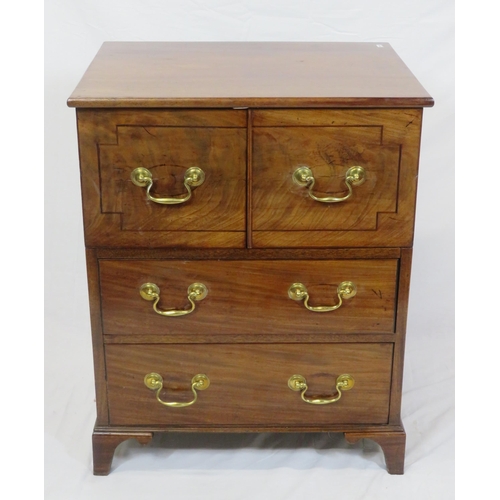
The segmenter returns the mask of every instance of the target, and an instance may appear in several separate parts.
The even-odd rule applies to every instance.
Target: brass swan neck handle
[[[322,313],[325,312],[335,311],[341,307],[343,303],[343,299],[348,299],[354,297],[357,291],[356,286],[352,281],[344,281],[337,287],[338,303],[332,306],[309,306],[309,294],[305,285],[301,283],[295,283],[290,286],[288,292],[288,296],[293,300],[299,301],[304,300],[304,305],[309,311]]]
[[[145,300],[154,301],[153,306],[154,311],[159,315],[173,317],[183,316],[192,313],[195,309],[195,301],[201,301],[207,296],[208,292],[206,286],[202,283],[194,283],[189,286],[187,292],[187,298],[191,305],[190,309],[186,310],[180,310],[172,309],[162,310],[157,307],[160,300],[160,289],[155,283],[144,283],[140,289],[140,296]]]
[[[185,203],[192,197],[192,188],[199,186],[204,183],[205,177],[203,170],[198,167],[192,167],[186,170],[184,177],[184,185],[187,191],[185,195],[179,198],[173,197],[156,197],[150,194],[153,186],[153,178],[152,174],[147,168],[140,167],[133,170],[131,177],[133,184],[140,187],[146,187],[146,193],[147,199],[157,204],[170,205]]]
[[[344,374],[337,377],[336,382],[336,390],[337,394],[329,398],[314,398],[312,399],[304,396],[308,389],[306,378],[301,375],[295,374],[288,381],[288,386],[292,391],[301,391],[301,399],[306,403],[318,405],[322,405],[334,403],[340,400],[342,396],[342,391],[347,391],[353,388],[355,383],[354,378],[348,374]]]
[[[300,186],[308,188],[308,194],[313,200],[324,203],[339,203],[347,200],[353,196],[353,191],[352,187],[360,185],[364,183],[366,176],[366,172],[364,168],[360,166],[353,166],[348,169],[345,176],[344,182],[348,189],[348,193],[341,197],[325,196],[327,197],[318,197],[312,192],[316,181],[312,171],[308,166],[301,166],[294,171],[293,176],[293,181]]]
[[[210,384],[209,378],[204,374],[198,374],[193,377],[191,381],[191,389],[195,398],[188,402],[183,403],[181,402],[168,402],[164,401],[160,398],[160,394],[163,388],[163,379],[160,374],[153,372],[146,375],[144,379],[144,383],[148,389],[156,391],[156,400],[164,406],[178,408],[185,407],[193,405],[197,400],[197,391],[202,391],[208,388]]]

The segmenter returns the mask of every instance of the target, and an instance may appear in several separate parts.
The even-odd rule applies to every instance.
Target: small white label
[[[381,48],[383,48],[383,45],[381,44],[376,44],[376,47]]]

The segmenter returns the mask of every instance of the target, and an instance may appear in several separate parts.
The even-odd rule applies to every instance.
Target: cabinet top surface
[[[388,43],[289,42],[105,42],[68,100],[70,107],[279,107],[412,107],[433,106],[433,100]]]

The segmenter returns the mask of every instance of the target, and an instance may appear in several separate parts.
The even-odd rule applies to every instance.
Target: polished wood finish
[[[251,333],[245,334],[233,334],[228,337],[228,334],[208,333],[200,333],[196,332],[170,335],[172,334],[129,334],[125,335],[117,334],[106,334],[102,337],[105,344],[176,344],[180,343],[187,344],[214,344],[227,343],[229,338],[232,344],[242,344],[265,343],[269,344],[280,343],[348,343],[354,340],[360,343],[387,342],[392,343],[397,342],[396,337],[397,334],[383,334],[379,333],[373,334],[347,333],[343,334],[334,332],[323,334],[315,333],[309,334],[297,333],[293,331],[288,333],[272,334]]]
[[[143,248],[96,248],[95,253],[98,259],[109,259],[113,260],[124,259],[134,259],[145,260],[149,259],[166,260],[220,260],[241,261],[264,260],[268,261],[277,260],[333,260],[400,259],[402,250],[397,248],[314,248],[296,249],[292,248],[246,249],[215,249],[211,248],[202,250],[196,249],[158,248],[147,249]]]
[[[257,110],[253,112],[253,202],[254,206],[252,239],[254,247],[335,247],[410,246],[413,238],[414,214],[422,110],[400,110]],[[353,188],[354,193],[350,199],[339,203],[321,203],[310,198],[305,188],[297,185],[293,180],[293,172],[302,165],[310,167],[316,179],[315,192],[317,196],[342,196],[348,193],[344,181],[347,168],[361,165],[366,171],[366,182]]]
[[[82,169],[82,187],[86,244],[90,246],[99,245],[154,247],[159,246],[244,246],[246,221],[246,114],[241,111],[203,111],[199,113],[186,111],[128,112],[100,112],[82,109],[78,114],[78,126]],[[135,185],[131,181],[131,172],[138,167],[146,167],[154,175],[153,195],[157,197],[185,195],[184,174],[192,165],[201,168],[206,176],[203,184],[193,189],[192,198],[185,203],[177,205],[161,205],[146,199],[146,189]]]
[[[95,249],[86,248],[87,278],[89,294],[90,315],[92,339],[95,383],[97,415],[96,425],[105,425],[109,423],[106,383],[106,362],[104,352],[102,347],[103,343],[102,320],[100,298],[99,267]]]
[[[247,122],[247,180],[246,205],[247,209],[246,214],[246,231],[247,235],[246,242],[246,247],[251,250],[252,246],[252,238],[253,216],[253,202],[252,204],[253,196],[252,192],[253,184],[253,168],[251,168],[253,155],[253,129],[252,125],[253,117],[253,110],[249,109],[247,112],[248,121]]]
[[[392,382],[391,401],[390,422],[394,424],[400,423],[400,412],[402,400],[404,359],[406,332],[406,325],[408,309],[412,256],[412,248],[403,248],[401,251],[398,286],[398,303],[396,319],[396,330],[399,334],[394,347],[393,372]]]
[[[105,43],[68,101],[77,111],[83,209],[96,389],[97,418],[93,436],[94,474],[108,474],[116,445],[132,437],[146,444],[156,432],[344,432],[349,443],[368,437],[383,447],[388,473],[403,474],[405,434],[400,418],[404,353],[423,107],[434,102],[387,43],[197,43],[110,43]],[[166,206],[147,201],[145,189],[133,185],[129,176],[134,168],[147,167],[153,174],[155,196],[183,195],[183,174],[191,165],[204,169],[207,178],[185,205]],[[314,171],[317,195],[345,195],[344,172],[351,166],[364,166],[368,177],[347,202],[326,205],[316,202],[291,180],[294,169],[305,164]],[[154,281],[160,288],[160,308],[187,308],[187,287],[194,282],[206,283],[209,295],[187,317],[163,318],[138,294],[141,284]],[[355,378],[355,386],[333,405],[309,405],[287,386],[289,376],[299,373],[308,379],[308,396],[332,397],[337,375],[348,372]],[[356,284],[359,292],[335,311],[315,314],[286,295],[293,281],[306,284],[312,306],[337,303],[336,285],[348,279]],[[189,401],[193,396],[189,381],[198,373],[207,373],[212,383],[189,408],[167,408],[144,384],[144,375],[156,371],[166,380],[161,395],[167,401]]]
[[[122,261],[100,261],[101,297],[103,308],[103,329],[106,334],[158,334],[215,333],[219,334],[286,333],[290,332],[315,334],[335,332],[340,333],[390,333],[394,331],[395,301],[398,260],[374,260],[313,261],[220,261],[207,263],[196,261]],[[203,301],[197,302],[195,311],[183,317],[167,317],[157,314],[152,307],[152,303],[141,298],[139,291],[142,283],[154,282],[160,289],[159,309],[188,309],[187,288],[192,283],[201,282],[208,288],[208,295]],[[358,290],[355,297],[344,300],[340,309],[326,313],[315,313],[307,310],[301,302],[288,298],[288,289],[293,283],[302,282],[308,289],[311,306],[332,306],[338,303],[337,286],[345,280],[354,282]]]
[[[144,108],[169,107],[196,108],[215,107],[412,107],[433,106],[433,101],[388,43],[272,42],[105,42],[68,101],[69,106],[82,107],[137,107]]]
[[[149,432],[131,431],[118,431],[118,432],[94,430],[92,437],[93,451],[93,469],[94,475],[108,475],[111,469],[111,464],[116,447],[121,443],[129,439],[136,439],[140,444],[145,445],[149,443],[153,437],[153,433]]]
[[[388,421],[390,384],[392,364],[392,344],[337,344],[209,345],[130,346],[126,345],[106,345],[110,420],[111,425],[132,425],[138,421],[145,425],[176,427],[187,425],[262,425],[285,426],[293,425],[347,423],[382,424]],[[345,372],[353,376],[356,385],[349,391],[345,391],[338,402],[326,405],[307,404],[301,400],[300,393],[288,389],[288,380],[294,373],[306,377],[309,388],[306,396],[330,398],[336,395],[335,384],[336,378]],[[191,406],[183,408],[169,408],[157,402],[155,392],[144,386],[144,377],[151,372],[159,373],[164,378],[164,390],[160,393],[163,401],[189,402],[194,398],[190,388],[192,377],[199,373],[206,374],[210,380],[209,388],[199,392],[197,401]]]
[[[370,439],[379,444],[383,451],[386,463],[387,470],[390,474],[399,475],[404,474],[404,461],[405,455],[406,433],[401,425],[401,430],[378,432],[377,431],[345,432],[345,438],[351,445],[364,438]]]

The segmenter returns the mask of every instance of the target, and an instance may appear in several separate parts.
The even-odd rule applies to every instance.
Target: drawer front
[[[356,423],[387,424],[388,417],[393,344],[307,344],[239,345],[222,344],[218,345],[107,345],[106,360],[110,425],[167,425],[171,426],[256,425],[302,425]],[[338,401],[322,405],[307,403],[301,399],[301,393],[289,389],[288,382],[293,375],[303,375],[308,387],[304,395],[305,399],[335,399],[338,394],[336,387],[338,376],[349,374],[355,382],[350,390],[341,390],[341,397]],[[188,403],[195,400],[190,381],[198,374],[206,375],[211,383],[207,389],[195,391],[198,398],[193,405],[181,407],[169,407],[159,402],[157,398],[166,403]],[[160,374],[164,382],[156,389],[148,389],[145,384],[145,377],[152,373]]]
[[[246,217],[246,121],[244,112],[232,111],[177,112],[173,111],[146,112],[142,111],[87,111],[79,111],[78,116],[84,198],[85,232],[88,245],[127,246],[220,246],[244,246]]]
[[[255,247],[362,246],[404,246],[410,244],[412,238],[420,130],[420,110],[287,110],[256,110],[253,115],[252,142],[252,217],[253,243]]]
[[[394,333],[398,259],[373,259],[369,260],[333,260],[311,261],[300,260],[252,261],[100,260],[100,275],[104,333],[114,335],[139,334],[184,334],[203,333],[223,334],[352,333]],[[142,284],[153,283],[159,288],[159,300],[155,307],[161,312],[170,309],[184,311],[192,309],[187,292],[189,286],[196,283],[204,284],[208,293],[203,300],[193,301],[194,309],[190,314],[174,317],[161,315],[153,309],[155,302],[142,299],[140,292]],[[328,312],[317,312],[306,309],[305,297],[295,301],[289,296],[290,286],[298,283],[304,284],[309,296],[307,304],[311,307],[335,307],[343,298],[341,306]],[[352,281],[356,288],[356,295],[348,299],[342,292],[339,298],[339,284]]]

